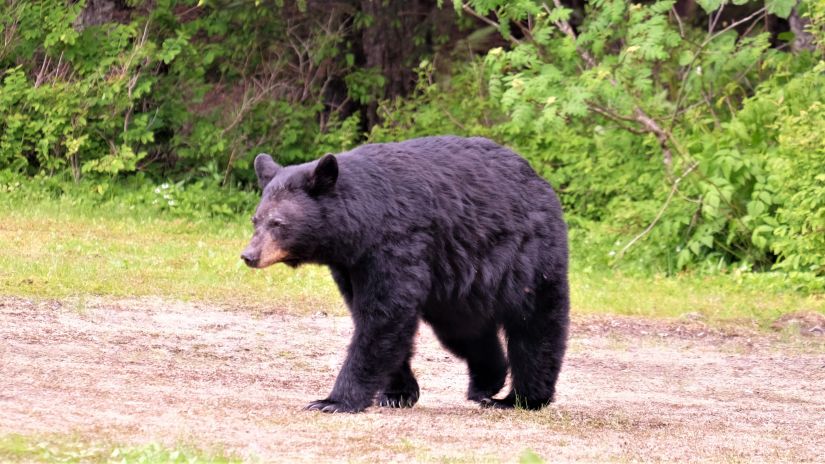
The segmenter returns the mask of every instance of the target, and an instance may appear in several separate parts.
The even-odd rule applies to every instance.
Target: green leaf
[[[568,21],[571,15],[572,11],[570,8],[555,8],[549,13],[548,19],[553,22]]]
[[[791,12],[797,1],[798,0],[765,0],[765,4],[768,13],[773,14],[781,18],[788,18]]]
[[[758,217],[767,210],[766,204],[761,201],[757,200],[752,201],[748,202],[747,207],[748,215],[749,215],[755,218]]]
[[[678,253],[677,258],[677,262],[676,266],[678,269],[682,269],[686,267],[692,260],[692,256],[690,251],[688,248],[684,248]]]
[[[717,10],[722,4],[724,0],[697,0],[697,3],[706,11],[704,12],[710,13]]]
[[[688,50],[685,50],[680,53],[678,62],[680,66],[686,66],[690,64],[693,60],[694,59],[694,55],[692,51]]]
[[[795,40],[796,35],[791,31],[784,31],[786,32],[782,32],[777,35],[777,39],[786,42],[791,42]]]

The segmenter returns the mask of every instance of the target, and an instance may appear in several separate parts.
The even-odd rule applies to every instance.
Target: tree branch
[[[574,44],[576,43],[577,39],[575,32],[569,22],[560,20],[553,23],[566,35],[573,40]],[[597,63],[593,56],[587,51],[576,46],[576,50],[587,64],[589,69],[597,66]],[[554,4],[558,9],[563,7],[560,0],[554,0]],[[546,3],[541,4],[549,15],[551,11]],[[615,84],[615,81],[610,80]]]
[[[668,176],[670,175],[672,163],[672,153],[668,142],[673,140],[672,135],[650,116],[637,104],[633,111],[633,117],[630,118],[614,114],[605,114],[609,117],[614,120],[620,119],[637,122],[649,133],[653,134],[657,139],[663,154],[663,160]],[[575,43],[577,39],[575,32],[569,22],[560,20],[554,23],[557,27]],[[575,49],[590,68],[596,67],[598,63],[588,51],[578,47]],[[611,76],[608,81],[615,87],[619,87],[619,83]],[[558,9],[563,7],[560,0],[553,0],[554,4]],[[541,5],[549,15],[551,11],[545,2]],[[622,127],[638,134],[638,130],[632,130],[626,125],[622,125]],[[592,105],[591,108],[596,107],[596,105]]]
[[[679,27],[680,33],[680,37],[685,40],[685,33],[683,24],[679,15],[675,7],[676,6],[672,6],[671,11],[677,22]]]
[[[713,34],[709,34],[708,38],[702,43],[701,48],[703,48],[714,39],[719,36],[741,24],[746,22],[757,16],[762,14],[766,12],[766,7],[763,7],[758,10],[750,15],[740,20],[734,22],[729,25],[723,29]]]
[[[615,113],[606,108],[601,107],[593,103],[587,103],[591,111],[598,113],[611,120],[625,130],[638,135],[645,135],[647,132],[628,125],[626,122],[637,122],[635,119],[626,117]]]
[[[654,120],[638,107],[635,107],[634,114],[637,121],[651,133],[655,135],[660,145],[663,155],[663,162],[665,165],[668,173],[670,173],[672,162],[672,153],[668,145],[668,142],[671,137],[670,133],[665,130]]]
[[[618,254],[616,259],[621,259],[629,248],[651,231],[661,218],[678,189],[679,183],[689,174],[698,167],[698,162],[695,162],[683,172],[681,176],[674,180],[671,190],[665,202],[651,223],[639,234],[626,244]]]
[[[715,17],[710,25],[708,30],[709,34],[712,34],[724,9],[725,5],[724,1],[720,6],[716,13]],[[710,21],[713,15],[709,15],[708,20]]]
[[[499,23],[488,18],[475,12],[470,6],[466,4],[462,4],[462,10],[467,13],[474,17],[495,28],[501,33],[501,27]],[[508,39],[512,42],[516,44],[520,44],[521,42],[510,34],[507,34]]]

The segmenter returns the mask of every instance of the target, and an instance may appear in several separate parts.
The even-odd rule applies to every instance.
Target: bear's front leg
[[[398,408],[413,407],[418,400],[420,395],[419,386],[410,366],[410,358],[412,353],[410,353],[400,368],[390,376],[389,383],[383,388],[376,401],[378,405],[383,407]]]
[[[388,383],[391,374],[399,370],[412,348],[413,339],[417,326],[417,316],[415,311],[393,311],[391,315],[377,315],[368,321],[356,322],[356,326],[346,359],[329,397],[309,403],[305,409],[332,413],[337,412],[348,412],[353,413],[362,411],[372,404],[377,392]]]
[[[418,322],[418,304],[426,295],[426,288],[390,277],[391,273],[374,273],[375,281],[360,289],[356,288],[351,309],[355,328],[346,359],[331,393],[327,398],[309,403],[305,409],[331,413],[338,412],[359,412],[371,405],[377,393],[388,385],[392,375],[400,370],[410,355]]]

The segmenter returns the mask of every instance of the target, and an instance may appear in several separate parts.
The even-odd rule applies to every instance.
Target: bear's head
[[[338,165],[335,156],[328,154],[316,161],[295,166],[282,167],[275,163],[268,154],[258,154],[254,163],[259,185],[263,191],[261,200],[252,219],[254,234],[249,244],[240,256],[249,267],[262,268],[281,262],[294,267],[304,262],[316,260],[319,246],[323,244],[328,227],[325,223],[321,202],[334,192],[338,176]]]

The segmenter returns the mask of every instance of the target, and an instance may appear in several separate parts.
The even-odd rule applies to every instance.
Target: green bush
[[[799,79],[808,81],[791,90],[808,91],[820,98],[811,98],[807,108],[784,115],[777,125],[779,146],[779,157],[773,164],[779,178],[775,189],[782,191],[780,199],[775,220],[765,221],[765,236],[770,232],[774,235],[766,240],[767,244],[779,256],[775,268],[798,273],[812,285],[822,286],[822,280],[815,284],[816,278],[825,279],[825,206],[825,90],[824,66],[820,65],[818,74],[810,74]]]
[[[454,2],[460,15],[466,8],[487,19],[462,41],[417,64],[417,87],[409,97],[379,101],[386,82],[381,70],[358,67],[348,31],[367,26],[371,19],[358,9],[317,21],[304,2],[202,2],[194,0],[133,1],[129,18],[84,27],[77,21],[87,2],[13,0],[0,4],[0,190],[11,197],[45,195],[104,205],[120,201],[150,205],[169,214],[203,218],[235,215],[254,206],[252,160],[259,151],[272,152],[281,163],[296,163],[348,149],[366,139],[377,142],[440,134],[483,135],[515,149],[558,190],[566,211],[579,265],[593,268],[611,266],[643,273],[780,271],[796,286],[809,290],[825,289],[825,138],[825,77],[825,6],[819,1],[733,2],[755,13],[739,16],[736,24],[715,21],[726,3],[719,0],[698,2],[709,21],[683,21],[674,15],[674,1],[636,3],[617,0],[590,1],[578,12],[546,2],[489,0]],[[793,33],[773,34],[764,27],[767,11],[786,18],[795,10],[809,22],[811,49],[789,52]],[[363,111],[375,109],[382,122],[365,135],[361,113],[332,108],[324,97],[336,75],[347,99]],[[496,45],[474,48],[480,42],[491,44],[496,27],[500,35]],[[442,36],[415,38],[448,44]],[[473,27],[467,16],[455,24]]]
[[[136,110],[136,106],[151,90],[155,78],[139,70],[155,64],[153,44],[138,40],[138,25],[109,24],[90,27],[79,33],[72,25],[84,5],[82,1],[67,7],[63,1],[49,0],[41,2],[12,2],[16,7],[4,12],[1,28],[5,31],[10,50],[4,49],[7,56],[0,64],[8,65],[13,56],[19,64],[7,67],[0,76],[0,165],[19,171],[27,171],[32,165],[47,173],[69,169],[76,179],[83,173],[100,173],[111,174],[134,171],[138,162],[146,156],[145,146],[154,140],[149,115]]]
[[[791,54],[772,47],[755,14],[745,36],[728,26],[709,31],[674,20],[671,1],[641,4],[606,0],[588,5],[577,35],[567,23],[573,11],[531,2],[468,2],[478,15],[494,13],[503,36],[511,41],[511,47],[490,50],[483,65],[490,102],[508,117],[488,129],[498,140],[516,148],[559,189],[573,225],[596,228],[589,240],[599,251],[593,262],[669,272],[690,269],[711,271],[780,269],[796,271],[801,285],[809,289],[824,289],[823,269],[821,175],[825,168],[821,149],[822,49]],[[767,10],[787,17],[794,2],[767,1]],[[821,30],[823,12],[802,3],[815,30]],[[713,14],[722,2],[703,2],[703,9]],[[510,34],[519,29],[520,39]]]
[[[259,201],[259,192],[226,187],[220,188],[217,183],[207,178],[185,181],[156,182],[142,173],[117,181],[85,179],[76,182],[66,178],[45,175],[25,176],[9,171],[0,171],[0,207],[17,208],[22,204],[54,201],[86,211],[93,211],[97,208],[113,209],[136,209],[154,211],[164,215],[199,221],[218,220],[233,220],[249,215]]]
[[[304,86],[303,78],[325,78],[334,70],[350,74],[355,99],[368,99],[381,78],[338,56],[347,46],[344,36],[310,28],[299,37],[287,33],[286,5],[241,5],[197,6],[198,1],[162,1],[134,10],[128,23],[108,23],[78,27],[78,18],[86,3],[82,0],[68,4],[62,0],[36,2],[21,0],[0,5],[0,29],[6,40],[0,56],[0,168],[31,174],[69,171],[73,177],[112,178],[142,171],[157,179],[171,177],[186,179],[216,177],[221,184],[255,184],[250,162],[259,151],[274,153],[283,164],[313,159],[325,151],[339,151],[353,145],[360,136],[358,115],[343,119],[321,105],[322,82]],[[288,72],[296,59],[306,64],[302,72],[315,74],[292,76]],[[290,39],[307,48],[298,56],[284,56],[283,50],[292,51]],[[324,125],[317,123],[323,112]]]

